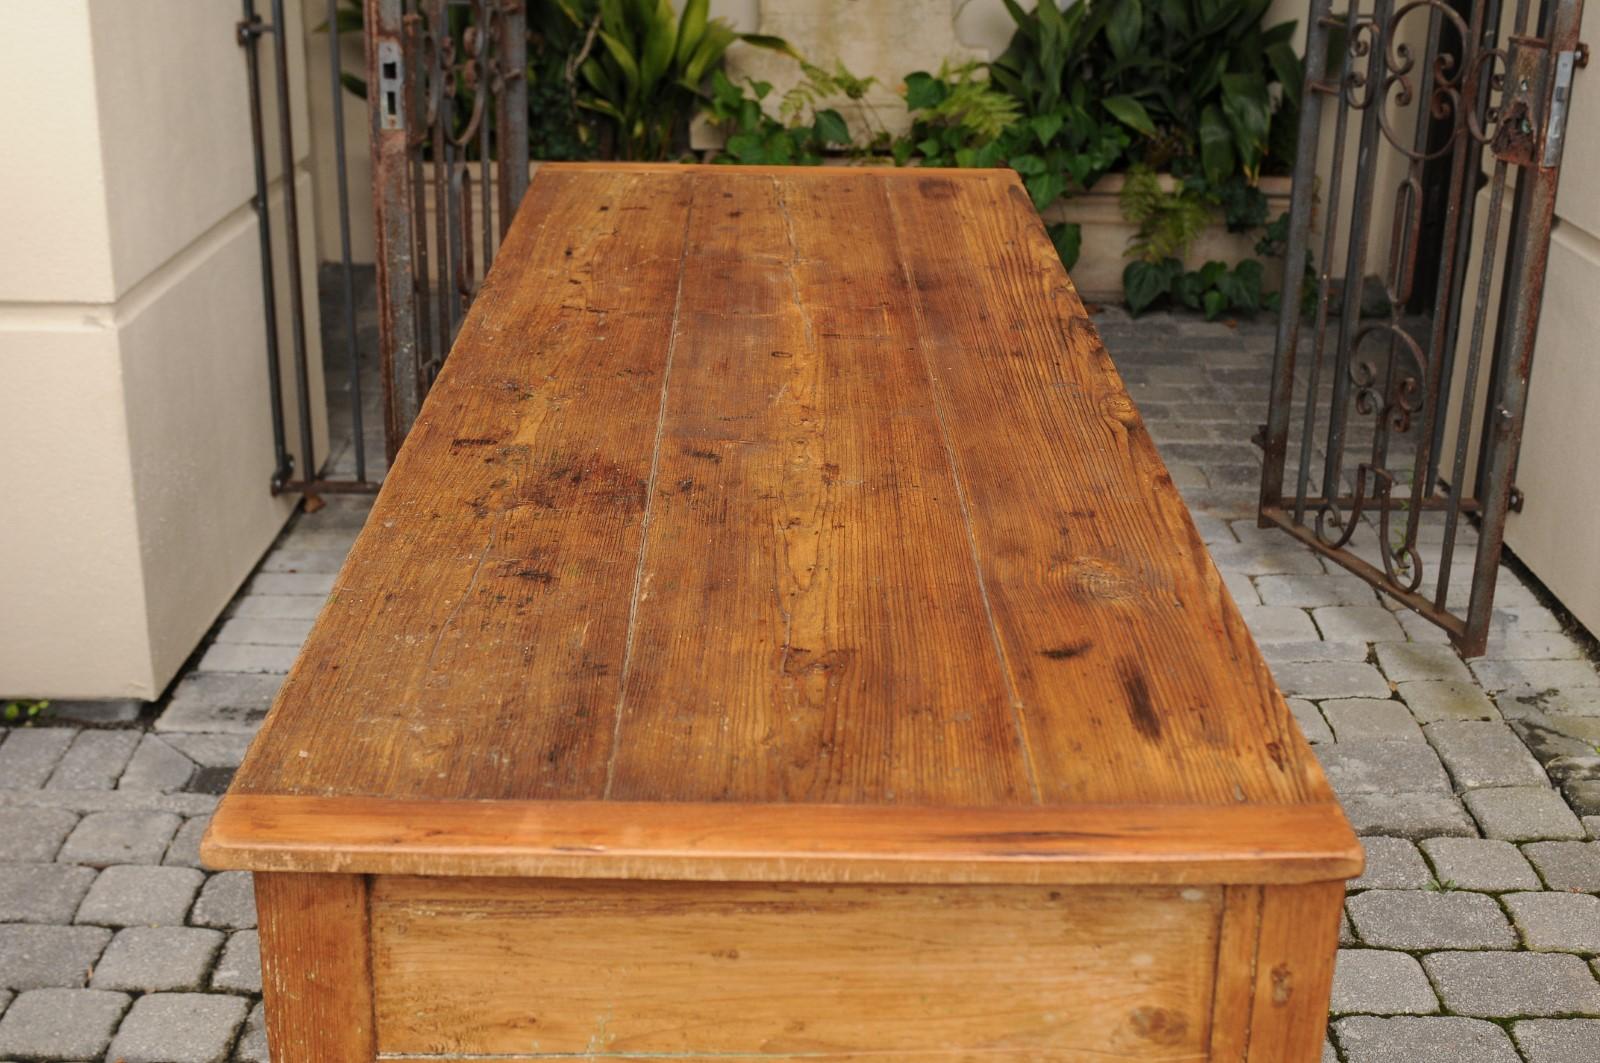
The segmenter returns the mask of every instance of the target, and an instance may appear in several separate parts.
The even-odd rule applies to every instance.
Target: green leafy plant
[[[1212,221],[1212,205],[1201,191],[1182,186],[1170,192],[1163,188],[1159,177],[1148,168],[1138,167],[1128,173],[1119,197],[1119,203],[1123,217],[1138,227],[1126,252],[1131,256],[1150,263],[1170,258],[1181,259],[1189,247]]]
[[[1122,91],[1105,92],[1101,68],[1107,46],[1116,52],[1137,50],[1139,22],[1128,16],[1139,9],[1138,0],[1086,0],[1069,3],[1064,11],[1052,0],[1045,0],[1027,12],[1014,0],[1003,0],[1017,28],[1005,52],[990,66],[994,80],[1024,104],[1032,117],[1060,115],[1064,122],[1102,122],[1108,117],[1138,133],[1155,135],[1154,123],[1136,96]]]
[[[0,717],[7,725],[26,724],[42,715],[50,703],[46,700],[9,700],[0,705]]]
[[[1197,157],[1210,184],[1220,186],[1237,173],[1253,184],[1264,168],[1283,170],[1291,164],[1304,66],[1291,45],[1295,22],[1261,25],[1270,0],[1088,0],[1092,5],[1113,7],[1106,37],[1111,60],[1103,69],[1103,89],[1109,96],[1124,94],[1135,99],[1148,117],[1153,130],[1137,152],[1140,160],[1160,169],[1179,157]]]
[[[749,80],[748,92],[720,70],[713,72],[711,96],[703,112],[711,123],[725,134],[725,143],[713,160],[720,163],[820,165],[828,149],[848,146],[852,138],[847,123],[837,109],[815,106],[826,96],[819,78],[834,84],[835,78],[811,66],[806,81],[785,95],[776,118],[763,107],[773,89],[769,82]],[[869,79],[858,84],[863,95],[870,83]]]
[[[1169,170],[1180,183],[1171,194],[1140,181],[1124,193],[1124,210],[1139,229],[1128,270],[1140,281],[1128,302],[1140,309],[1166,297],[1211,312],[1243,310],[1266,301],[1250,280],[1259,266],[1217,277],[1215,269],[1185,273],[1180,260],[1196,236],[1219,212],[1231,231],[1246,232],[1264,225],[1268,207],[1255,182],[1264,169],[1287,169],[1298,119],[1301,66],[1289,43],[1294,23],[1261,26],[1269,0],[1068,0],[1045,0],[1028,12],[1015,0],[1004,0],[1016,28],[1006,51],[989,66],[992,82],[1019,102],[1024,115],[1015,125],[1035,132],[1037,144],[963,145],[984,164],[997,157],[1021,172],[1038,208],[1087,188],[1108,170],[1141,167]],[[1052,233],[1065,260],[1075,257],[1077,233],[1058,225]]]
[[[1202,311],[1210,321],[1226,313],[1250,314],[1278,307],[1278,294],[1265,291],[1266,266],[1258,259],[1245,259],[1232,268],[1220,261],[1209,261],[1196,270],[1186,270],[1183,260],[1191,246],[1220,210],[1232,230],[1240,231],[1260,227],[1267,211],[1264,196],[1244,194],[1238,182],[1216,189],[1200,174],[1190,174],[1168,191],[1156,174],[1144,166],[1129,172],[1119,198],[1122,215],[1137,226],[1126,253],[1132,259],[1124,269],[1124,297],[1131,311],[1136,314],[1162,302]],[[1271,258],[1282,256],[1287,232],[1287,214],[1264,229],[1255,246],[1256,254]]]
[[[1163,169],[1182,159],[1196,159],[1210,184],[1221,187],[1237,174],[1253,185],[1261,171],[1287,169],[1292,159],[1303,70],[1291,43],[1295,23],[1260,24],[1270,0],[1072,0],[1063,12],[1054,0],[1044,0],[1033,11],[1023,11],[1015,0],[1005,0],[1017,29],[1006,51],[992,65],[993,80],[1019,99],[1031,116],[1081,109],[1092,122],[1114,121],[1133,134],[1125,159]]]
[[[597,151],[592,127],[577,110],[575,88],[576,67],[587,46],[593,46],[587,30],[593,24],[596,0],[555,0],[530,6],[527,19],[527,64],[524,77],[527,85],[529,157],[556,160],[590,158]],[[475,90],[463,71],[457,71],[454,88],[454,134],[459,136],[467,127],[475,105]],[[467,32],[472,25],[472,12],[464,7],[447,7],[445,34],[450,37],[456,56],[468,54]],[[362,0],[342,0],[335,17],[340,34],[361,37],[366,29]],[[367,82],[363,76],[346,71],[340,75],[344,88],[362,100],[367,98]],[[421,150],[425,158],[431,157],[432,141],[424,140]],[[465,147],[470,158],[480,146],[475,141]],[[425,29],[429,21],[425,10],[416,16]],[[327,22],[317,26],[317,32],[328,32]]]
[[[780,120],[787,124],[799,123],[805,115],[830,115],[830,129],[840,134],[828,140],[835,144],[851,144],[848,127],[837,110],[820,105],[846,100],[851,102],[871,127],[872,140],[882,135],[882,125],[867,100],[868,92],[878,83],[875,77],[857,77],[838,60],[831,71],[801,59],[799,63],[803,77],[783,95],[778,110]]]
[[[579,66],[587,90],[579,94],[577,104],[609,120],[616,155],[629,160],[658,160],[671,158],[685,150],[687,121],[703,101],[701,83],[718,67],[731,44],[740,40],[757,46],[794,53],[783,40],[765,35],[736,33],[723,19],[708,19],[709,0],[687,0],[680,18],[670,0],[600,0],[596,37],[600,44]]]
[[[1186,271],[1180,259],[1166,258],[1153,261],[1138,259],[1129,262],[1123,273],[1125,299],[1131,311],[1137,314],[1165,301],[1203,312],[1207,320],[1214,320],[1228,312],[1253,314],[1265,307],[1276,306],[1275,293],[1264,293],[1265,268],[1259,260],[1247,259],[1232,268],[1222,261],[1208,261],[1199,270]]]
[[[596,0],[564,0],[528,6],[528,36],[526,77],[528,105],[528,138],[531,158],[550,160],[586,159],[595,156],[597,145],[593,125],[577,106],[577,69],[586,46],[593,47],[587,30],[594,24]]]
[[[1041,112],[982,76],[982,68],[970,65],[933,73],[916,72],[906,78],[907,105],[912,117],[911,131],[890,146],[897,163],[904,164],[919,155],[923,164],[967,167],[1008,166],[1018,171],[1036,207],[1042,211],[1061,198],[1089,186],[1119,158],[1128,144],[1128,134],[1116,123],[1095,120],[1084,101],[1085,89],[1074,90],[1075,100],[1055,98],[1052,111]],[[1049,234],[1068,268],[1076,261],[1081,245],[1081,230],[1074,222],[1049,225]]]
[[[910,132],[892,143],[891,152],[898,165],[906,165],[914,155],[920,155],[925,165],[972,166],[995,166],[1003,160],[1005,147],[1001,139],[1019,121],[1022,108],[1015,98],[992,87],[979,64],[969,63],[953,69],[944,65],[937,75],[920,70],[905,78],[906,106],[913,120]]]

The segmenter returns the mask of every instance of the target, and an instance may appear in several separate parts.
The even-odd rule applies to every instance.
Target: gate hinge
[[[1508,494],[1508,510],[1515,513],[1522,513],[1526,499],[1524,493],[1517,485],[1513,484],[1510,488]]]
[[[1580,51],[1586,60],[1588,50],[1580,45],[1578,49],[1566,50],[1558,53],[1557,57],[1542,159],[1542,164],[1546,169],[1559,165],[1563,151],[1569,110],[1574,71],[1579,62]]]

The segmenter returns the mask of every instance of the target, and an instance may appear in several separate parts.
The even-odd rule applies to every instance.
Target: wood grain
[[[882,184],[908,278],[915,291],[922,350],[966,498],[978,565],[990,594],[1004,653],[1016,684],[1045,802],[1106,800],[1109,794],[1149,802],[1325,801],[1329,794],[1110,359],[1076,296],[1018,180],[979,182],[923,177]]]
[[[1255,886],[1230,886],[1225,890],[1216,959],[1210,1042],[1210,1063],[1244,1063],[1250,1036],[1250,1019],[1256,986],[1255,967],[1260,938],[1262,890]]]
[[[665,412],[658,481],[609,795],[623,800],[917,801],[968,806],[1031,802],[1029,773],[956,504],[957,493],[910,326],[904,282],[874,176],[834,178],[823,195],[797,195],[776,176],[698,183],[691,206],[676,363]],[[840,233],[852,233],[849,254],[833,254]]]
[[[373,893],[373,950],[379,1047],[382,1053],[645,1055],[1006,1052],[1092,1050],[1120,1059],[1203,1061],[1221,892],[1219,888],[894,887],[380,878]]]
[[[201,847],[207,866],[397,874],[769,881],[1190,884],[1209,883],[1313,882],[1359,874],[1363,855],[1337,806],[1083,806],[962,809],[844,805],[588,802],[490,802],[235,796],[225,798]]]
[[[212,827],[207,858],[233,864],[299,850],[303,867],[370,866],[336,814],[350,800],[445,803],[434,826],[485,847],[473,861],[461,841],[399,834],[411,857],[492,874],[495,862],[568,875],[586,856],[551,853],[525,802],[727,803],[736,815],[767,805],[801,809],[782,845],[827,834],[839,804],[907,810],[910,835],[920,808],[1024,810],[1151,806],[1124,841],[1172,838],[1211,873],[1259,854],[1266,875],[1343,874],[1358,850],[1020,185],[1011,172],[560,165],[544,165],[304,650],[240,772]],[[1181,807],[1227,814],[1223,841],[1202,852],[1153,822]],[[1327,828],[1281,843],[1260,840],[1295,805]],[[876,824],[880,864],[919,846]],[[473,831],[448,802],[481,802],[488,827]],[[754,836],[735,851],[742,874],[760,861]],[[657,868],[695,862],[671,839]],[[1052,861],[1104,859],[1091,845]],[[394,822],[364,804],[378,835]]]
[[[1255,991],[1250,1020],[1248,1063],[1316,1063],[1320,1061],[1333,980],[1341,909],[1345,893],[1343,881],[1272,887],[1262,888],[1260,943],[1255,963]]]
[[[480,298],[399,457],[314,629],[235,785],[242,791],[504,797],[591,797],[603,790],[648,486],[684,237],[688,176],[590,173],[581,181],[538,178]],[[525,224],[541,216],[566,219],[560,226]]]
[[[368,881],[362,876],[350,875],[257,873],[254,878],[262,961],[262,983],[268,1036],[273,1063],[371,1063],[376,1053],[372,975],[369,960]]]

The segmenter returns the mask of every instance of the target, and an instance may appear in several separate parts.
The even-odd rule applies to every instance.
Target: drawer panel
[[[844,1063],[1013,1058],[1044,1063],[1084,1063],[1107,1052],[1153,1061],[1205,1060],[1223,891],[1218,888],[823,885],[382,877],[372,880],[372,942],[379,1051],[389,1056],[489,1055],[525,1059],[575,1054],[602,1059],[642,1054],[724,1062],[795,1057]]]

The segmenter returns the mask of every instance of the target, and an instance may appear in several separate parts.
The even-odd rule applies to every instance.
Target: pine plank
[[[609,797],[623,800],[876,801],[967,806],[1031,802],[1026,764],[957,505],[957,494],[916,350],[903,282],[873,175],[799,183],[742,175],[697,184],[682,283],[682,316],[659,453],[660,467]],[[841,233],[852,233],[848,254],[833,254]]]
[[[1258,861],[1260,882],[1343,875],[1360,864],[1358,849],[1014,173],[549,164],[543,167],[300,657],[212,826],[208,860],[332,870],[367,865],[376,835],[440,872],[537,866],[577,875],[568,806],[683,804],[687,822],[706,822],[694,809],[724,804],[717,830],[764,823],[762,809],[793,807],[783,845],[841,843],[849,859],[810,857],[809,872],[842,874],[905,852],[953,877],[977,847],[957,832],[920,835],[924,808],[1017,815],[1007,839],[1038,830],[1058,851],[1020,851],[1025,875],[1127,874],[1143,845],[1159,880],[1189,856],[1216,870]],[[699,867],[717,850],[743,871],[788,857],[759,834],[704,847],[661,829],[652,856],[621,826],[605,843],[640,867]],[[458,844],[403,830],[385,804],[469,840]],[[1212,809],[1228,824],[1215,846],[1197,848],[1189,824]],[[883,809],[868,832],[836,831],[839,806]],[[1318,828],[1295,839],[1263,841],[1300,805]],[[1074,839],[1096,809],[1108,827],[1092,845]],[[372,819],[366,831],[337,826],[354,807]],[[586,811],[600,834],[619,821]]]
[[[372,933],[380,1053],[632,1055],[647,1058],[731,1054],[1042,1052],[1078,1049],[1155,1063],[1204,1060],[1220,888],[921,887],[381,878],[374,884]]]
[[[369,936],[368,880],[358,875],[260,873],[253,875],[258,911],[267,1030],[274,1060],[284,1063],[315,1060],[319,1063],[371,1063],[377,1052]]]
[[[621,668],[685,234],[686,174],[587,173],[581,178],[546,171],[532,186],[523,210],[358,539],[311,636],[237,778],[239,792],[522,798],[595,797],[604,787]]]
[[[1001,806],[974,809],[920,806],[588,801],[458,801],[234,795],[210,828],[202,853],[209,866],[220,868],[410,874],[741,881],[1196,884],[1317,882],[1360,874],[1361,850],[1336,804],[1210,807],[1149,805]]]
[[[931,176],[882,184],[916,305],[922,351],[966,499],[977,559],[990,594],[1005,656],[1022,703],[1026,731],[1045,802],[1125,800],[1211,803],[1329,800],[1330,794],[1111,361],[1017,179],[974,182]]]

